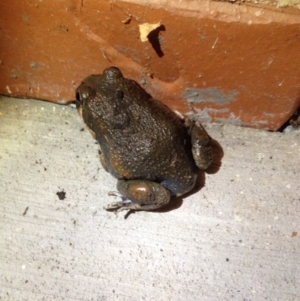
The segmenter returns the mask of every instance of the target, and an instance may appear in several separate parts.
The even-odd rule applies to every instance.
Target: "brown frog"
[[[134,81],[124,77],[119,69],[115,67],[104,69],[103,74],[91,75],[84,79],[76,91],[76,102],[79,113],[99,145],[100,160],[105,170],[118,179],[117,188],[123,197],[122,201],[113,203],[103,207],[107,210],[153,210],[168,204],[172,196],[179,196],[193,189],[199,169],[204,170],[212,163],[212,154],[210,144],[211,139],[200,123],[179,116],[157,100],[152,98]]]

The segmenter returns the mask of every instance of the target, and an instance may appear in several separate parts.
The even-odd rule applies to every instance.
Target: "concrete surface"
[[[115,180],[103,170],[98,159],[97,146],[89,133],[85,130],[74,108],[39,101],[4,98],[0,100],[0,269],[0,300],[202,300],[251,300],[290,301],[300,300],[300,180],[300,131],[281,134],[226,125],[207,124],[206,128],[214,139],[222,146],[224,154],[220,169],[206,175],[205,187],[176,205],[173,210],[161,212],[139,212],[124,218],[124,212],[116,214],[104,211],[101,207],[117,198],[107,193],[115,190]]]

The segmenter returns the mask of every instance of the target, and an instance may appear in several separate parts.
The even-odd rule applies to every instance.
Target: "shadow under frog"
[[[119,69],[115,67],[104,69],[103,74],[91,75],[84,79],[76,91],[76,105],[80,115],[99,145],[100,160],[105,170],[117,178],[117,189],[122,196],[121,200],[107,205],[103,208],[110,211],[133,210],[154,210],[164,207],[172,200],[193,190],[200,170],[205,170],[211,165],[213,158],[211,143],[211,139],[201,124],[185,117],[181,117],[157,100],[153,99],[134,81],[124,77]]]

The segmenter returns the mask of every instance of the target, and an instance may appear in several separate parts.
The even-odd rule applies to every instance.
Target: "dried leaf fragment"
[[[122,20],[122,23],[125,24],[129,24],[131,22],[132,16],[130,13],[127,18],[124,20]]]
[[[139,23],[140,38],[142,42],[148,41],[148,36],[150,32],[156,29],[161,26],[161,23],[159,22],[155,24],[146,23],[140,24]]]

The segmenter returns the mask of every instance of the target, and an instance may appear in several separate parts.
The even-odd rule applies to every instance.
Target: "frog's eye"
[[[86,86],[88,87],[84,87],[81,91],[80,96],[83,101],[87,99],[88,99],[91,94],[91,92],[92,92],[90,87]]]
[[[119,68],[115,67],[109,67],[103,71],[103,74],[107,81],[113,83],[118,79],[122,78],[123,76]]]
[[[77,108],[81,106],[83,102],[82,100],[79,92],[76,92],[76,101],[75,99],[76,106]]]
[[[89,98],[94,95],[94,91],[91,87],[87,86],[82,86],[78,88],[76,92],[76,101],[77,105],[83,105],[85,101]]]
[[[116,95],[116,96],[118,100],[122,100],[124,97],[124,92],[121,90],[117,90]]]

